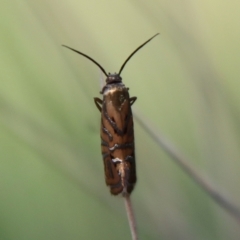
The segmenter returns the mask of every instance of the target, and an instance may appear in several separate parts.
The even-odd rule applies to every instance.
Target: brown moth
[[[93,59],[87,55],[72,48],[64,45],[63,46],[87,58],[98,66],[105,75],[106,77],[106,84],[100,93],[103,94],[103,100],[94,97],[94,101],[101,114],[101,128],[100,130],[102,155],[104,164],[106,185],[110,187],[110,193],[117,196],[120,192],[124,195],[129,195],[132,191],[136,182],[136,168],[135,159],[134,140],[133,119],[131,107],[138,97],[130,97],[128,89],[122,82],[121,73],[126,64],[135,53],[156,36],[158,35],[158,33],[152,37],[141,45],[125,60],[118,73],[110,74],[112,73],[107,74],[103,67]]]

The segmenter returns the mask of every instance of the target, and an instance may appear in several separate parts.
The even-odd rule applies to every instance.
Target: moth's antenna
[[[97,65],[105,75],[107,78],[108,76],[108,75],[102,66],[97,62],[93,59],[87,55],[79,51],[65,45],[62,45],[62,46],[67,48],[85,57]]]
[[[122,71],[126,64],[135,53],[150,41],[155,37],[160,34],[158,33],[156,34],[141,45],[133,52],[131,54],[125,61],[121,67],[119,73],[118,74],[120,75]]]

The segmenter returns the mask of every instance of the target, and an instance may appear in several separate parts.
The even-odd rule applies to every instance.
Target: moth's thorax
[[[102,90],[103,95],[113,94],[115,92],[119,91],[123,91],[128,90],[123,83],[113,83],[109,84],[106,84],[103,88],[103,92]]]
[[[130,100],[129,99],[128,87],[127,89],[124,84],[120,83],[116,84],[107,85],[105,89],[104,90],[103,94],[104,102],[105,100],[107,105],[110,104],[114,106],[116,110],[120,111],[122,108],[126,100]]]

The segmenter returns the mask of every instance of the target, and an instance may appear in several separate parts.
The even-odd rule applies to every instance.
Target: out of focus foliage
[[[191,159],[191,165],[236,203],[240,203],[240,147],[240,69],[239,65],[240,53],[240,2],[234,1],[117,1],[104,0],[100,1],[2,1],[0,11],[0,200],[0,240],[85,239],[131,239],[122,199],[110,195],[105,183],[101,156],[99,131],[100,115],[93,102],[93,97],[99,96],[101,75],[99,69],[81,56],[62,48],[60,44],[66,44],[92,56],[108,71],[117,72],[125,59],[134,49],[157,32],[162,33],[133,57],[122,73],[123,82],[130,88],[130,95],[139,97],[133,108],[137,109]],[[239,225],[231,216],[217,205],[191,181],[151,139],[136,122],[135,130],[138,182],[132,197],[137,220],[140,239],[176,239],[213,240],[240,239]]]

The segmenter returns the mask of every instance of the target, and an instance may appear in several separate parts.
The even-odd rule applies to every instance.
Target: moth
[[[89,56],[79,51],[65,45],[63,46],[85,57],[98,66],[106,77],[106,83],[103,87],[100,93],[103,95],[103,99],[95,97],[94,100],[96,106],[101,114],[101,125],[100,129],[102,157],[103,159],[105,174],[105,179],[106,185],[110,187],[111,194],[115,195],[122,194],[123,196],[128,195],[132,192],[137,179],[136,174],[135,152],[134,145],[134,140],[133,117],[131,107],[138,97],[129,97],[129,89],[122,83],[122,79],[120,75],[130,58],[140,49],[160,33],[157,33],[132,52],[122,65],[118,73],[107,73],[101,65]]]

